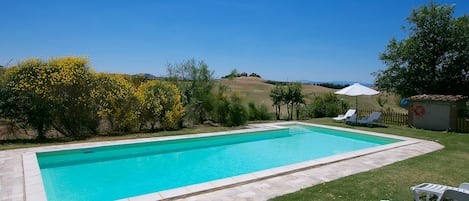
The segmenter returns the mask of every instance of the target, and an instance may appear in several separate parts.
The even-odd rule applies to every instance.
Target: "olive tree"
[[[191,122],[202,123],[209,118],[211,113],[214,108],[214,103],[212,98],[215,81],[213,77],[213,71],[208,70],[208,65],[203,61],[198,61],[191,59],[178,64],[168,64],[168,80],[177,86],[181,95],[181,98],[183,106],[187,112],[186,119]]]
[[[285,95],[285,90],[283,86],[277,85],[271,90],[269,95],[273,103],[274,108],[275,106],[275,111],[276,119],[279,120],[280,120],[281,112],[281,107],[284,101]]]

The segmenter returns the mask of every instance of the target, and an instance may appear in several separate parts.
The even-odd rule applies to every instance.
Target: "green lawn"
[[[409,188],[414,185],[425,182],[439,183],[449,185],[456,186],[463,182],[469,182],[469,134],[462,134],[442,132],[428,131],[396,126],[390,126],[387,128],[352,127],[341,123],[334,123],[328,118],[322,118],[309,121],[307,122],[336,126],[346,127],[410,137],[436,141],[445,146],[444,149],[424,155],[396,163],[370,171],[350,176],[337,180],[318,185],[293,193],[278,197],[272,200],[278,201],[287,200],[354,200],[413,200],[413,195]]]

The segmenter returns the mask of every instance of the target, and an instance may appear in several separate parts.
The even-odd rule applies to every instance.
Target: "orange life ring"
[[[423,106],[419,105],[415,106],[412,110],[412,111],[416,117],[420,117],[424,115],[425,114],[425,110]]]

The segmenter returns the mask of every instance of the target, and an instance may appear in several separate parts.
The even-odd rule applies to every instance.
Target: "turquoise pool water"
[[[41,153],[37,154],[42,177],[48,200],[114,200],[210,181],[272,168],[320,158],[342,153],[383,145],[399,141],[394,139],[302,125],[291,125],[287,128],[277,130],[188,139],[111,146]]]

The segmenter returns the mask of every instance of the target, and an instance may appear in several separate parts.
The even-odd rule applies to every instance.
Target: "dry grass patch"
[[[274,85],[266,83],[263,79],[255,77],[238,77],[233,79],[224,79],[218,80],[218,83],[228,86],[234,91],[238,91],[246,102],[254,102],[258,104],[263,104],[268,105],[271,113],[275,112],[274,107],[269,107],[273,105],[269,95]],[[404,112],[405,110],[398,105],[399,102],[398,97],[388,94],[382,94],[382,98],[388,99],[385,108],[381,108],[376,100],[377,96],[359,96],[359,108],[363,108],[375,110],[380,110],[390,108],[397,112]],[[302,91],[305,96],[306,103],[308,104],[312,102],[315,96],[318,96],[323,94],[335,92],[337,90],[310,84],[302,84]],[[345,96],[340,95],[339,97],[350,103],[350,107],[355,107],[355,97]],[[282,107],[282,113],[286,115],[286,108]]]

